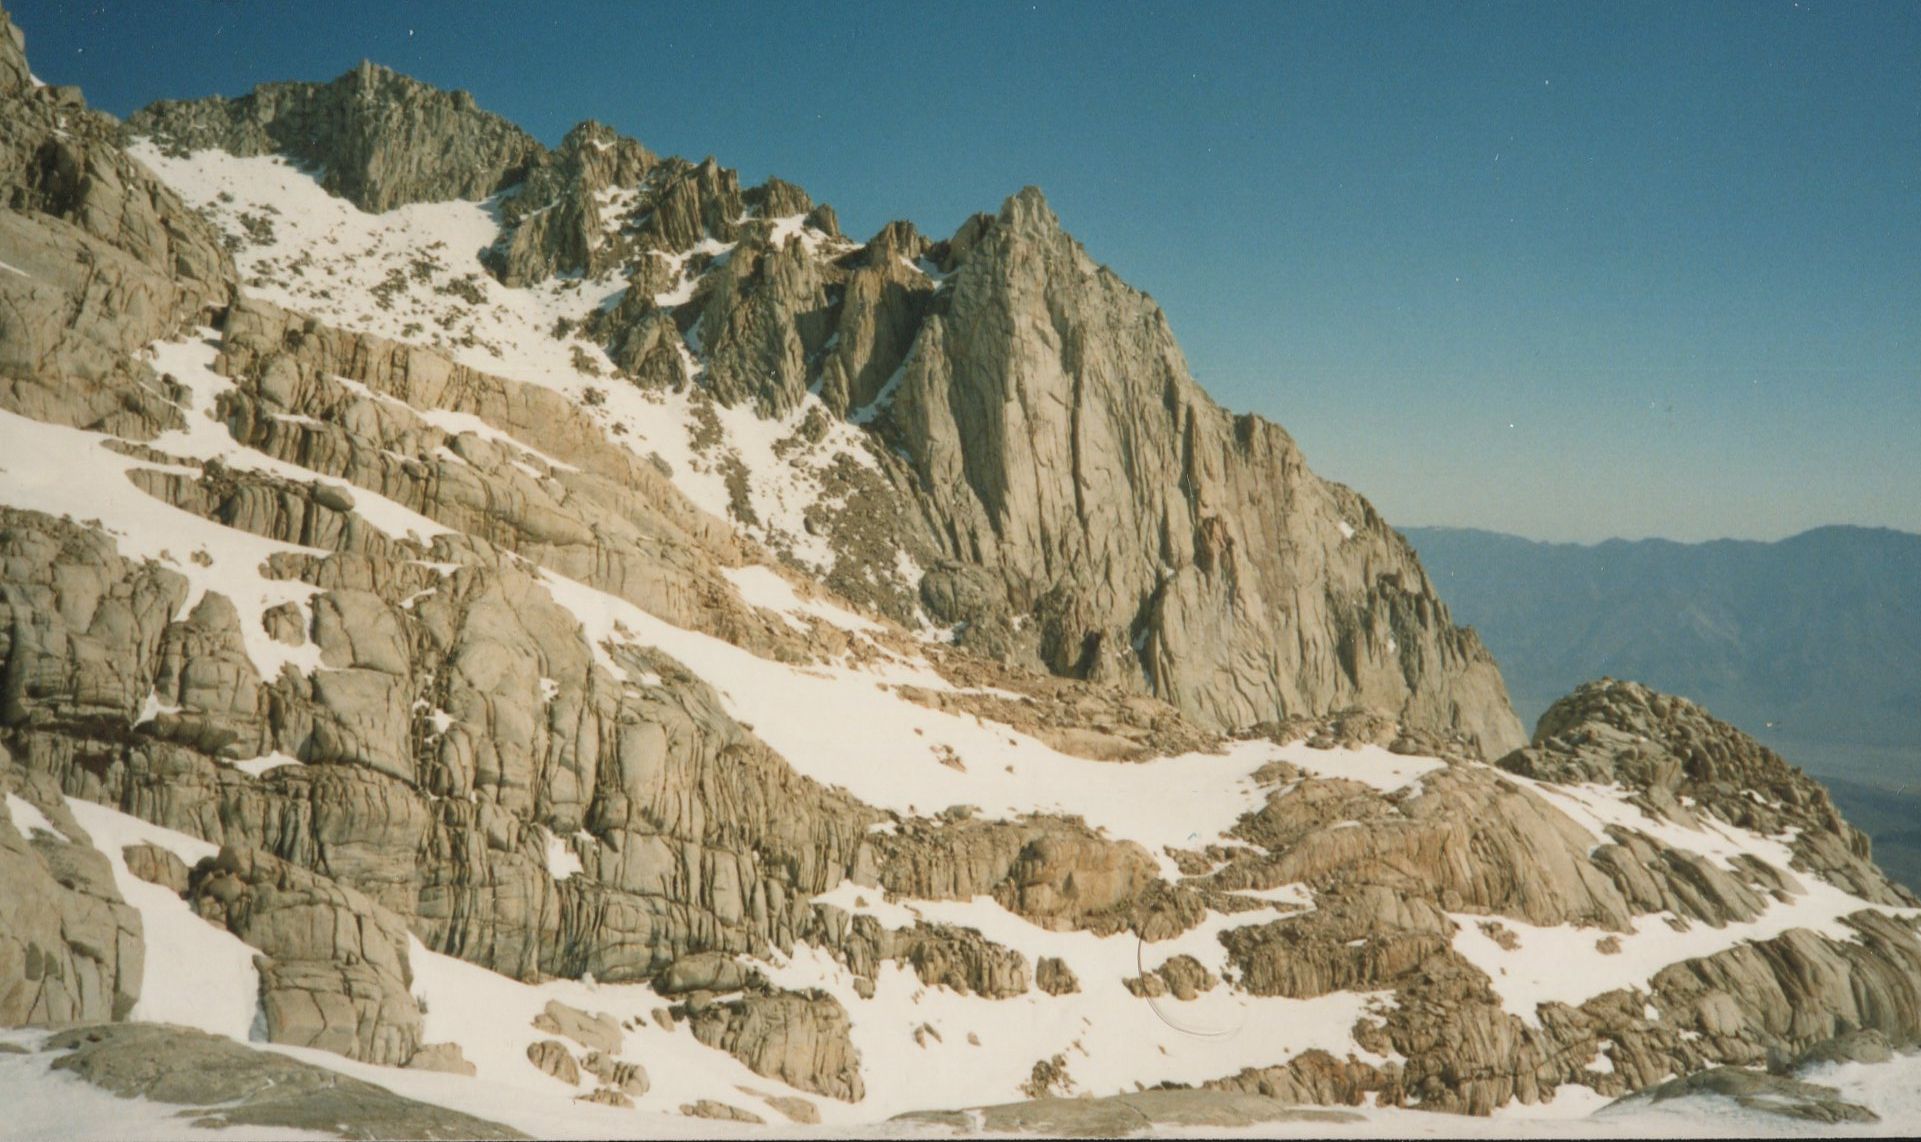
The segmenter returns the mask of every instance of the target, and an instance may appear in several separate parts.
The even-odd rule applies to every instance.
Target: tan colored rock
[[[140,915],[120,898],[107,860],[94,848],[46,777],[21,774],[0,744],[0,1026],[52,1026],[126,1018],[139,997],[145,961]]]
[[[598,1050],[591,1050],[581,1061],[582,1069],[600,1080],[606,1086],[627,1095],[637,1096],[647,1093],[650,1084],[647,1073],[640,1065],[611,1057]]]
[[[161,886],[177,894],[184,895],[189,887],[190,871],[183,860],[172,851],[157,845],[143,843],[124,846],[122,855],[129,872],[141,880]]]
[[[187,896],[197,913],[260,950],[261,997],[270,1041],[318,1048],[363,1061],[391,1065],[405,1065],[421,1047],[422,1014],[411,992],[412,975],[407,955],[407,929],[401,920],[361,894],[260,851],[224,846],[217,857],[204,859],[193,871]]]
[[[1048,994],[1056,996],[1080,992],[1080,983],[1073,971],[1064,961],[1056,957],[1039,957],[1036,966],[1036,986]]]
[[[1820,784],[1757,741],[1684,699],[1658,693],[1633,682],[1604,679],[1581,686],[1544,713],[1532,744],[1500,759],[1502,768],[1544,781],[1620,783],[1639,792],[1641,807],[1653,816],[1693,825],[1699,812],[1765,836],[1795,830],[1794,848],[1799,862],[1853,893],[1877,903],[1915,905],[1915,898],[1872,867],[1867,837],[1847,825]],[[1782,886],[1777,871],[1763,889]]]
[[[1312,476],[1284,431],[1257,418],[1225,414],[1194,385],[1159,308],[1099,266],[1064,232],[1039,192],[1029,187],[980,230],[946,287],[947,303],[924,321],[888,417],[906,442],[931,513],[949,528],[949,557],[984,569],[1003,598],[1034,600],[1039,660],[1057,672],[1126,684],[1137,679],[1205,724],[1235,728],[1288,715],[1369,704],[1393,711],[1409,724],[1461,731],[1495,755],[1523,738],[1491,660],[1472,633],[1453,627],[1411,551],[1360,496]],[[937,614],[949,623],[988,616],[957,610]]]
[[[790,1096],[778,1096],[744,1087],[739,1087],[740,1092],[759,1099],[793,1123],[811,1125],[820,1123],[819,1109],[806,1099]]]
[[[790,1086],[850,1102],[858,1102],[865,1094],[859,1067],[859,1053],[852,1043],[848,1016],[838,1001],[824,992],[777,992],[712,1004],[689,1014],[693,1034],[701,1043],[733,1055],[757,1074],[781,1080]]]
[[[472,1076],[477,1073],[474,1064],[466,1060],[459,1043],[424,1043],[405,1064],[409,1069],[413,1069]]]
[[[1156,969],[1122,981],[1124,985],[1132,994],[1142,998],[1155,998],[1166,995],[1185,1001],[1196,999],[1201,993],[1211,990],[1219,984],[1220,980],[1191,955],[1181,954],[1169,959]]]
[[[713,1120],[738,1122],[758,1125],[766,1122],[763,1118],[749,1111],[713,1100],[702,1099],[692,1104],[683,1104],[680,1109],[683,1115]]]
[[[550,1000],[543,1011],[534,1017],[532,1024],[537,1030],[566,1037],[593,1051],[613,1055],[620,1052],[624,1037],[618,1023],[613,1017],[603,1013],[588,1013],[561,1003],[556,1000]]]
[[[526,1052],[529,1062],[543,1072],[571,1086],[578,1086],[580,1079],[579,1068],[573,1056],[563,1044],[556,1040],[539,1040],[528,1045]]]
[[[519,179],[541,146],[523,131],[476,107],[468,92],[441,92],[369,61],[328,83],[264,83],[242,98],[157,103],[134,114],[127,125],[134,134],[150,135],[170,149],[189,150],[215,147],[243,156],[281,151],[322,168],[321,185],[373,214],[409,203],[483,198]]]

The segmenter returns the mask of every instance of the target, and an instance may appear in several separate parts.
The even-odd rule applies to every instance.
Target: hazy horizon
[[[894,14],[833,2],[801,11],[725,3],[692,8],[550,5],[524,11],[433,5],[145,5],[28,0],[9,4],[42,80],[83,85],[91,103],[120,115],[156,99],[241,94],[264,80],[333,78],[364,56],[476,99],[551,144],[576,120],[596,117],[663,153],[716,156],[752,183],[779,173],[835,207],[856,238],[904,216],[937,238],[1026,183],[1038,184],[1088,252],[1163,304],[1196,376],[1222,404],[1280,422],[1318,472],[1360,490],[1395,524],[1475,527],[1544,540],[1779,538],[1833,523],[1921,530],[1921,14],[1916,5],[1302,6],[1000,5]]]
[[[1445,524],[1389,521],[1399,531],[1455,531],[1478,532],[1548,545],[1593,547],[1612,542],[1632,543],[1658,542],[1689,546],[1726,542],[1760,544],[1776,544],[1817,531],[1832,529],[1847,529],[1867,531],[1885,531],[1900,535],[1921,538],[1921,531],[1872,524],[1830,523],[1798,528],[1777,536],[1742,536],[1722,535],[1696,539],[1678,539],[1656,535],[1615,535],[1589,540],[1548,539],[1477,525]]]

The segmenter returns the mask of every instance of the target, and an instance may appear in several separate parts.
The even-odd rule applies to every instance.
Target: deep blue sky
[[[241,93],[261,80],[332,77],[366,56],[436,84],[471,89],[481,103],[553,142],[577,119],[601,118],[663,153],[718,157],[752,182],[777,173],[836,206],[847,231],[861,237],[902,216],[938,236],[1027,183],[1039,184],[1089,252],[1162,302],[1198,376],[1224,404],[1275,418],[1297,436],[1315,469],[1367,493],[1394,523],[1476,525],[1548,539],[1778,537],[1823,522],[1921,527],[1921,4],[1127,5],[579,5],[96,3],[13,2],[41,78],[83,84],[92,103],[121,115],[155,98]]]

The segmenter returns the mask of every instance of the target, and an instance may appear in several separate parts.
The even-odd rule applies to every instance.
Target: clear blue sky
[[[1921,526],[1921,3],[1373,5],[739,5],[76,3],[11,3],[42,79],[83,84],[92,103],[121,115],[155,98],[241,93],[261,80],[334,77],[365,56],[476,98],[551,143],[579,118],[601,118],[660,152],[717,157],[752,181],[777,173],[836,206],[847,230],[862,237],[899,216],[938,236],[1027,183],[1039,184],[1089,252],[1162,302],[1198,376],[1224,405],[1261,412],[1292,431],[1318,471],[1361,489],[1396,523],[1476,525],[1543,538],[1781,536],[1823,522]]]

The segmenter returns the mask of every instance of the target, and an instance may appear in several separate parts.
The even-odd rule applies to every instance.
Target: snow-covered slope
[[[139,143],[129,152],[186,204],[146,187],[166,223],[86,237],[27,212],[0,219],[0,288],[57,369],[0,391],[0,698],[0,901],[28,938],[0,930],[7,1020],[45,1024],[56,1000],[91,1018],[179,1023],[541,1135],[604,1137],[786,1128],[904,1133],[945,1129],[891,1118],[1061,1096],[1115,1096],[1157,1087],[1357,1108],[1357,1121],[1286,1125],[1309,1133],[1612,1132],[1754,1124],[1681,1100],[1587,1117],[1616,1096],[1713,1065],[1789,1064],[1864,1027],[1904,1044],[1920,1039],[1921,906],[1884,879],[1819,788],[1703,711],[1628,687],[1570,698],[1562,731],[1489,765],[1477,716],[1402,725],[1398,711],[1355,709],[1220,733],[1128,684],[1036,674],[952,641],[921,609],[925,551],[880,527],[852,582],[822,508],[861,516],[862,476],[905,470],[863,421],[898,391],[898,370],[837,414],[822,390],[719,401],[703,321],[653,315],[682,383],[638,383],[629,345],[585,333],[639,290],[666,306],[730,291],[738,246],[705,233],[593,277],[561,274],[510,288],[488,267],[531,223],[506,197],[362,211],[283,158]],[[928,296],[949,288],[937,262],[846,242],[765,187],[759,272],[807,284],[824,263],[878,257]],[[116,324],[97,301],[154,295],[181,262],[135,239],[202,228],[224,237],[233,272],[175,318]],[[1394,611],[1356,620],[1341,655],[1420,658],[1428,597],[1396,578]],[[590,252],[624,243],[684,201],[647,181],[594,192]],[[0,1088],[72,1100],[77,1134],[107,1121],[39,1058],[0,1054]],[[1885,1098],[1909,1060],[1835,1078],[1913,1126],[1913,1104]],[[1349,544],[1377,525],[1356,497],[1302,500]],[[111,963],[78,922],[121,904],[140,922]],[[70,996],[57,981],[81,963],[118,989]],[[122,273],[126,289],[72,276],[85,257]],[[745,304],[727,317],[734,344],[765,331]],[[1072,626],[1059,595],[1024,602]],[[1170,586],[1156,614],[1202,600]],[[950,595],[980,589],[948,563]],[[102,127],[88,145],[123,159]]]
[[[749,407],[714,403],[701,389],[645,389],[620,381],[603,347],[584,335],[587,317],[616,303],[629,286],[617,273],[594,279],[560,277],[522,288],[503,287],[482,264],[482,254],[500,238],[498,213],[493,203],[457,201],[407,205],[383,214],[369,214],[322,190],[312,175],[279,156],[239,158],[214,150],[176,159],[144,139],[128,150],[231,236],[236,268],[248,293],[336,325],[435,348],[474,368],[554,389],[579,402],[614,440],[646,458],[659,457],[689,500],[818,573],[831,569],[834,555],[806,525],[807,512],[825,493],[821,474],[840,458],[871,468],[871,438],[844,419],[817,416],[823,407],[814,395],[780,417],[763,417]],[[663,305],[690,300],[700,275],[723,267],[732,245],[709,240],[666,260],[676,283],[658,296]],[[794,218],[779,220],[778,239],[820,245],[832,241]],[[817,440],[797,432],[812,413],[826,429]],[[452,430],[486,428],[442,413],[435,420]],[[690,375],[698,376],[701,366],[691,349],[683,346]],[[684,265],[695,254],[706,263],[697,274]]]

